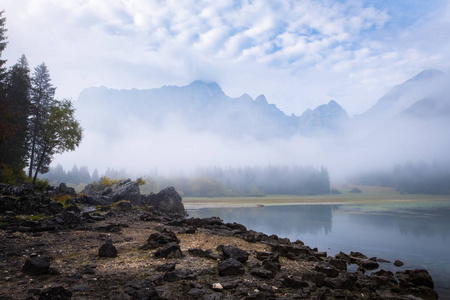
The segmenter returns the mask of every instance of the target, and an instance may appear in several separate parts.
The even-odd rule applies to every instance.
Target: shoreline
[[[330,195],[324,195],[320,196],[277,196],[255,197],[220,197],[202,198],[186,197],[182,199],[186,210],[195,210],[207,208],[237,208],[242,207],[255,208],[267,206],[305,205],[376,205],[399,204],[408,204],[415,203],[419,204],[434,203],[446,203],[450,202],[450,196],[443,195],[399,195],[399,197],[382,197],[378,196],[370,197],[354,197],[343,198],[346,196],[334,197],[330,197]]]

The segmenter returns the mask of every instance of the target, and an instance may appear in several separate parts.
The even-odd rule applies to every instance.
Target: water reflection
[[[226,208],[205,209],[188,212],[193,217],[203,217],[218,216],[226,222],[237,222],[243,224],[248,228],[268,234],[276,234],[281,237],[286,237],[292,240],[300,239],[307,245],[333,255],[341,251],[348,253],[352,251],[359,251],[369,256],[375,256],[390,260],[400,259],[405,262],[406,268],[426,268],[431,274],[435,282],[435,287],[441,297],[445,295],[450,297],[450,261],[447,256],[450,248],[450,202],[444,203],[436,203],[424,202],[407,204],[353,205],[309,205],[287,206],[270,206],[258,208]]]
[[[323,234],[328,235],[332,229],[332,221],[333,215],[332,211],[338,209],[339,205],[302,205],[300,210],[297,206],[276,206],[248,208],[212,208],[189,212],[190,216],[194,217],[217,216],[221,218],[226,222],[235,222],[244,224],[250,229],[263,232],[269,234],[276,234],[283,237],[295,234],[309,233],[310,234]]]

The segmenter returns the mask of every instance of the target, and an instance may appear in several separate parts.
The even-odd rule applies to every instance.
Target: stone
[[[103,257],[112,258],[117,257],[118,253],[116,247],[111,243],[104,243],[99,249],[98,255],[101,257]]]
[[[219,245],[217,250],[218,250],[223,252],[224,259],[233,258],[237,260],[242,263],[245,263],[248,259],[249,253],[239,248],[235,245],[229,245],[227,246]]]
[[[165,263],[167,264],[160,265],[156,267],[156,271],[161,272],[171,272],[175,270],[176,264],[174,263]]]
[[[375,261],[369,260],[359,260],[357,263],[360,267],[366,270],[375,270],[375,269],[379,268],[379,264]]]
[[[155,253],[154,256],[158,258],[170,258],[168,259],[177,258],[182,258],[183,256],[180,246],[177,243],[173,242],[167,244],[162,248],[158,249]]]
[[[309,287],[309,284],[305,281],[291,275],[289,276],[285,276],[283,279],[283,284],[288,287],[295,288],[305,288]]]
[[[318,264],[315,266],[315,270],[324,274],[328,277],[336,277],[339,275],[339,271],[334,267],[330,264],[324,263],[320,263],[322,264]]]
[[[399,260],[395,260],[394,263],[394,264],[396,267],[400,267],[404,265],[404,263],[403,262]]]
[[[171,215],[177,215],[186,216],[186,212],[183,204],[182,203],[182,199],[176,191],[174,187],[168,187],[162,190],[156,194],[151,194],[147,196],[144,201],[154,209],[161,212]]]
[[[397,277],[399,281],[401,286],[405,287],[414,286],[423,286],[432,289],[434,288],[434,283],[430,275],[427,270],[421,269],[418,269],[414,270],[409,270],[396,272],[396,277]]]
[[[223,261],[219,261],[218,266],[219,275],[222,276],[232,276],[241,275],[245,273],[245,270],[243,264],[237,260],[232,258],[229,258]]]
[[[215,291],[223,291],[224,288],[223,287],[220,283],[213,283],[212,285],[212,289]]]
[[[45,290],[39,294],[39,296],[38,300],[69,300],[72,298],[72,294],[73,293],[61,286],[57,287],[52,287]]]
[[[38,257],[34,257],[26,260],[24,265],[22,267],[21,271],[26,274],[29,275],[40,275],[45,274],[49,272],[50,264],[48,260],[44,258]]]
[[[257,267],[255,267],[250,270],[250,274],[254,276],[262,278],[269,279],[274,277],[274,274],[270,271],[266,269]]]
[[[168,243],[180,243],[180,241],[177,237],[174,232],[170,231],[171,230],[164,229],[163,231],[151,234],[149,238],[147,239],[147,243],[144,247],[144,248],[153,249],[163,246]]]

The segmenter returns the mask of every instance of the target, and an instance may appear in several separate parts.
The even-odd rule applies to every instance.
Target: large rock
[[[130,179],[125,180],[121,180],[111,186],[106,187],[99,184],[90,184],[85,187],[81,193],[88,196],[93,197],[91,198],[78,199],[81,200],[89,200],[89,201],[101,199],[106,204],[110,204],[107,202],[117,202],[123,200],[130,201],[131,204],[137,206],[142,206],[142,201],[139,186],[138,184]],[[112,199],[109,201],[105,199]]]
[[[47,259],[39,257],[35,257],[33,258],[27,259],[25,263],[22,267],[22,272],[28,275],[40,275],[48,273],[50,266],[50,265]]]
[[[183,204],[182,203],[182,199],[180,195],[176,191],[174,187],[168,187],[155,194],[151,194],[146,196],[144,201],[151,206],[156,210],[167,214],[174,215],[178,215],[185,216],[186,212]]]

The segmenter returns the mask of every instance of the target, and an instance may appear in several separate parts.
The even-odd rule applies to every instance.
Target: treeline
[[[354,178],[355,182],[362,185],[366,185],[392,187],[401,193],[416,194],[449,195],[450,193],[450,164],[446,163],[417,163],[407,162],[409,163],[395,165],[390,171],[376,171],[363,174]]]
[[[305,195],[330,194],[330,182],[327,169],[323,167],[318,169],[312,167],[290,166],[269,166],[263,167],[223,168],[219,167],[197,170],[195,176],[187,177],[168,178],[157,176],[144,176],[146,184],[140,188],[146,193],[157,192],[162,188],[169,186],[174,186],[183,196],[192,197],[246,196],[285,195]]]
[[[0,182],[6,182],[12,184],[17,184],[27,180],[32,181],[34,186],[38,174],[47,172],[55,154],[73,150],[79,145],[82,137],[82,130],[79,123],[74,119],[74,110],[70,101],[66,100],[58,101],[55,97],[55,88],[52,84],[47,66],[43,63],[35,68],[33,74],[31,74],[26,56],[22,55],[15,65],[7,69],[5,66],[6,60],[1,59],[1,56],[7,45],[7,41],[5,24],[6,20],[3,16],[4,11],[0,11],[0,156]],[[23,170],[28,166],[27,175]]]
[[[168,186],[174,186],[178,192],[187,197],[245,196],[284,195],[307,195],[330,194],[330,182],[327,169],[323,167],[318,169],[312,167],[290,166],[268,166],[264,167],[225,168],[217,167],[198,170],[191,176],[166,177],[155,175],[154,171],[152,175],[141,176],[146,183],[141,186],[141,193],[156,193]],[[66,172],[60,164],[41,177],[56,185],[62,182],[73,185],[87,184],[95,181],[99,181],[102,176],[112,179],[123,179],[131,177],[124,169],[120,170],[109,168],[101,175],[96,169],[91,175],[87,167],[80,167],[74,166],[71,170]]]
[[[82,184],[88,184],[93,182],[97,182],[103,177],[114,179],[124,179],[130,177],[125,170],[117,170],[112,168],[108,168],[104,174],[100,174],[96,168],[91,174],[87,166],[83,166],[79,167],[75,164],[70,171],[65,171],[61,164],[57,164],[56,167],[51,167],[49,171],[45,174],[39,176],[39,178],[48,180],[51,184],[57,185],[64,182],[76,186]]]

